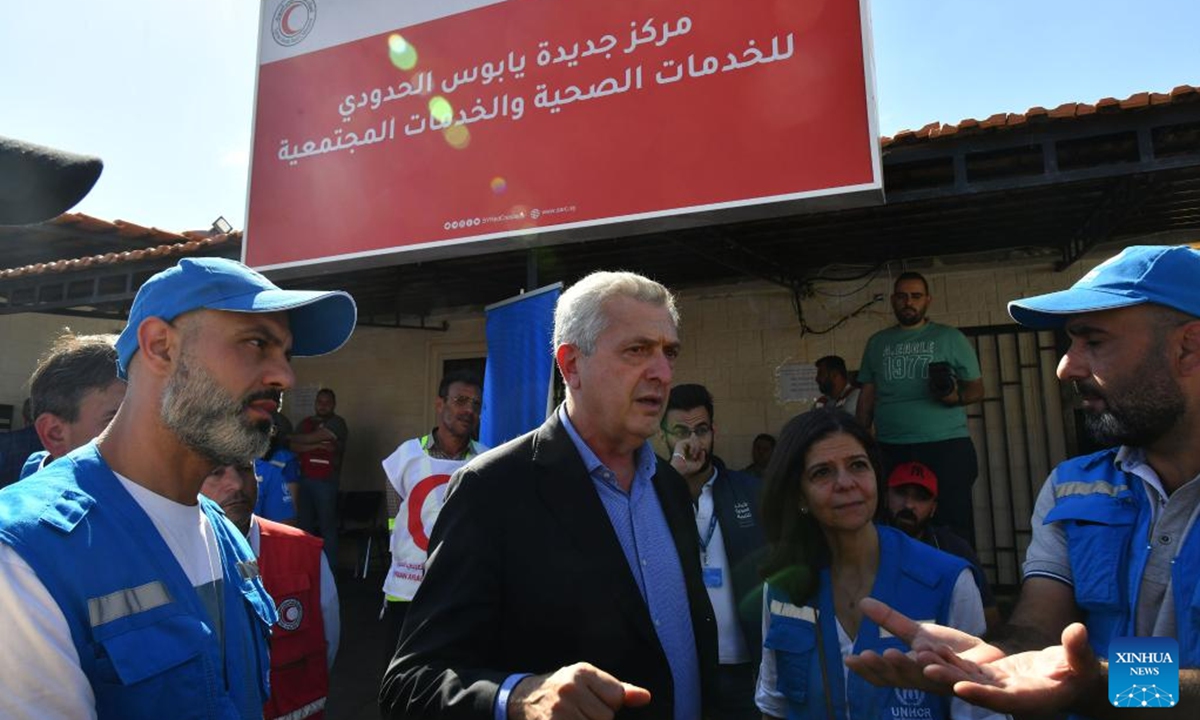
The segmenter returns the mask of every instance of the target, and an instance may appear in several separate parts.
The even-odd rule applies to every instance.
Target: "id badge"
[[[723,575],[722,568],[716,567],[703,567],[702,572],[703,580],[705,587],[714,588],[720,588],[723,584]]]

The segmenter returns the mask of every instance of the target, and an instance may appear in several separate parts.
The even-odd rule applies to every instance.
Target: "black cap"
[[[0,225],[20,225],[37,223],[54,218],[68,210],[82,200],[95,184],[103,168],[101,159],[7,138],[0,136]]]

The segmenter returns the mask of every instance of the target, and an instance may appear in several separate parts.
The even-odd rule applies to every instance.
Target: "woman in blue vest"
[[[932,620],[978,634],[984,631],[985,622],[978,588],[966,563],[877,522],[881,518],[880,495],[885,491],[879,449],[871,435],[846,414],[838,409],[819,409],[795,417],[784,426],[765,476],[763,521],[771,548],[765,565],[764,649],[756,700],[766,716],[794,719],[833,720],[938,720],[989,717],[992,712],[918,690],[876,687],[846,669],[843,660],[849,653],[909,648],[861,614],[858,602],[867,595],[885,600],[912,618]]]

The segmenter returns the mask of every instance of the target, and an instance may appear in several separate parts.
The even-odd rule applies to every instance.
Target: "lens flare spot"
[[[507,188],[506,180],[502,177],[496,177],[491,180],[490,185],[492,192],[497,195],[503,194]]]
[[[453,120],[454,112],[452,106],[448,100],[441,96],[436,96],[431,98],[428,104],[429,112],[431,120],[440,123],[448,123]]]
[[[532,212],[528,205],[518,204],[509,208],[507,214],[511,219],[507,220],[510,227],[525,228],[537,227],[537,223],[531,216]]]
[[[416,66],[418,58],[416,48],[410,44],[399,33],[392,33],[387,40],[388,46],[389,57],[392,63],[401,70],[407,71],[412,69]]]
[[[466,148],[470,142],[470,133],[468,128],[463,125],[456,125],[445,129],[443,132],[445,140],[452,148],[461,150]]]

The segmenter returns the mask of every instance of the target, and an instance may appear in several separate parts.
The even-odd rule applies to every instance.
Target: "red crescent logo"
[[[284,10],[280,23],[282,32],[287,35],[295,35],[301,28],[297,29],[292,27],[290,21],[292,15],[298,8],[302,7],[302,3],[294,2]]]
[[[422,522],[421,513],[428,496],[435,489],[449,482],[451,476],[445,473],[438,475],[432,475],[420,481],[414,488],[409,498],[409,509],[407,527],[415,545],[424,552],[428,550],[428,537]]]

